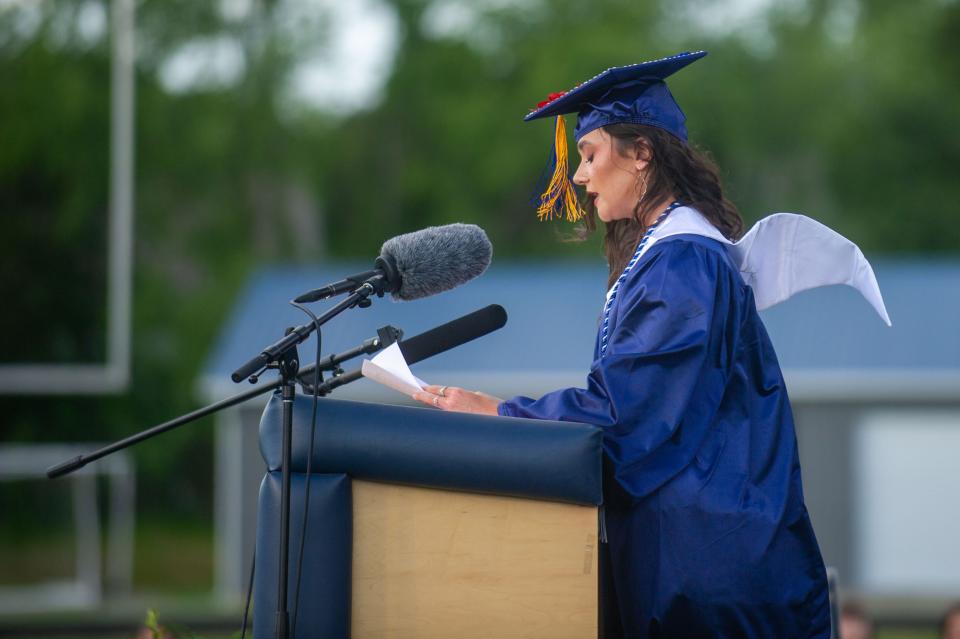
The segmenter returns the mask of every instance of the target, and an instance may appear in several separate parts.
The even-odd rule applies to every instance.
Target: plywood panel
[[[354,529],[352,632],[353,639],[406,638],[428,639],[439,638],[596,638],[597,618],[597,508],[521,499],[353,481]]]

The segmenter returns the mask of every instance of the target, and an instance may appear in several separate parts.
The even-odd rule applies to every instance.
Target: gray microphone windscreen
[[[492,246],[486,234],[480,227],[470,224],[457,223],[441,226],[429,227],[418,231],[397,236],[386,241],[381,248],[381,255],[393,259],[401,279],[400,287],[392,295],[399,300],[414,300],[450,290],[482,274],[490,264],[492,256]]]

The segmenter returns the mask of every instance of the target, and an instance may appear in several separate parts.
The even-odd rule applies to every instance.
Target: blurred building
[[[894,327],[888,329],[853,288],[833,287],[807,292],[762,314],[778,352],[794,407],[807,503],[827,562],[839,570],[841,588],[871,597],[895,597],[909,602],[955,596],[960,592],[960,556],[955,551],[960,519],[954,500],[960,488],[955,459],[960,436],[960,261],[902,261],[880,262],[876,271]],[[536,395],[564,386],[582,386],[592,356],[593,342],[604,294],[605,270],[602,265],[533,263],[494,266],[480,278],[453,291],[416,302],[375,301],[371,308],[349,310],[323,328],[322,353],[345,351],[372,336],[386,323],[404,330],[406,338],[489,304],[502,304],[510,315],[505,329],[414,366],[414,372],[427,381],[483,390],[499,396]],[[281,336],[285,327],[306,322],[306,316],[286,303],[297,294],[369,266],[343,263],[308,269],[272,268],[256,274],[243,291],[209,359],[198,387],[203,399],[211,402],[247,389],[229,382],[231,371]],[[218,416],[216,453],[217,591],[227,599],[243,591],[253,545],[257,491],[264,470],[257,446],[257,426],[265,397],[225,411]],[[405,397],[365,379],[335,391],[333,398],[405,404]],[[305,364],[316,355],[313,341],[302,345],[299,356]]]

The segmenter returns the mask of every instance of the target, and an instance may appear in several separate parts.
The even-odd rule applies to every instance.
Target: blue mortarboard
[[[669,76],[706,55],[705,51],[683,53],[649,62],[610,68],[564,93],[555,93],[525,117],[525,121],[552,116],[557,117],[552,176],[544,193],[539,197],[538,215],[542,220],[565,213],[568,221],[575,221],[584,215],[576,201],[573,185],[568,174],[568,159],[565,124],[562,115],[577,112],[578,117],[574,135],[577,141],[589,132],[606,125],[618,123],[633,123],[659,127],[669,132],[681,140],[686,141],[685,116],[673,97],[664,81]]]

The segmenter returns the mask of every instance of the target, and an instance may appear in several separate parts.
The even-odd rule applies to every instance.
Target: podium
[[[310,474],[306,476],[312,397],[299,396],[294,405],[291,494],[289,609],[298,608],[294,636],[348,639],[514,637],[596,637],[598,620],[597,507],[601,501],[601,432],[595,427],[581,424],[472,415],[434,410],[319,399]],[[280,517],[281,403],[275,394],[268,403],[260,424],[260,446],[268,468],[259,494],[254,591],[254,638],[273,638],[276,606]],[[309,520],[302,563],[297,567],[306,483],[310,484]],[[300,574],[299,607],[293,605],[298,570]]]

